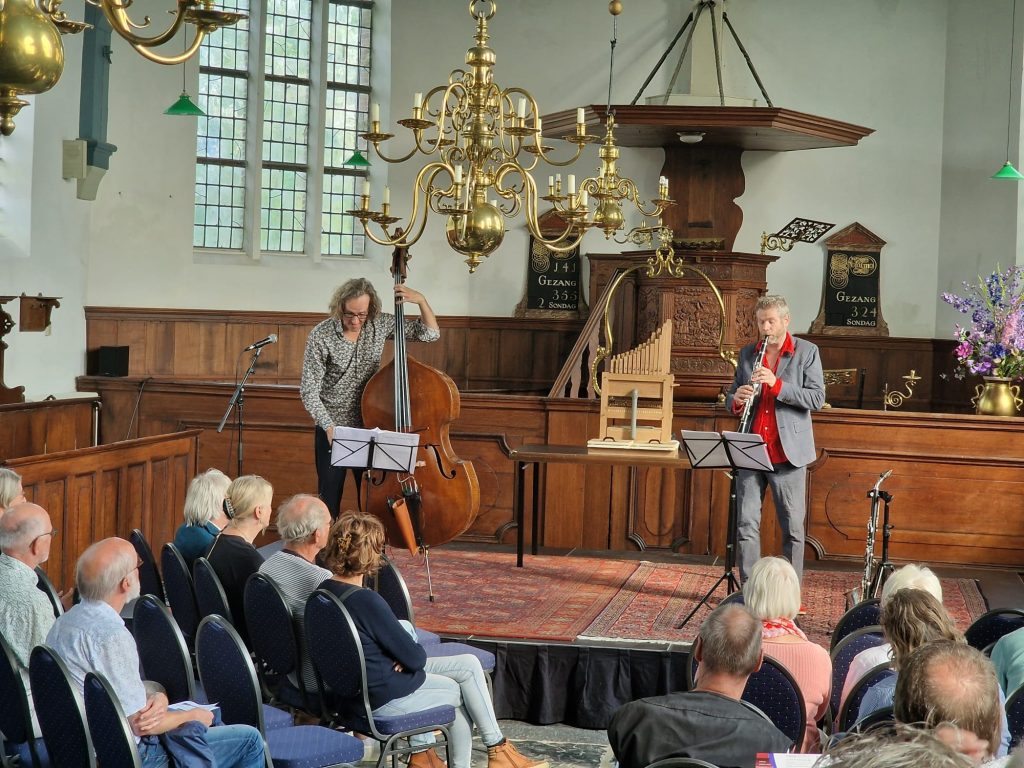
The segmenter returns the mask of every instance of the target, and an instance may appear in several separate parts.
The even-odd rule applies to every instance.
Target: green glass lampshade
[[[343,165],[358,167],[370,167],[371,164],[365,156],[357,149]]]
[[[994,179],[1017,180],[1024,180],[1024,174],[1018,171],[1008,159],[1000,170],[995,173],[991,178]]]
[[[205,116],[205,112],[193,103],[186,91],[183,90],[177,101],[165,110],[164,114],[178,116]]]

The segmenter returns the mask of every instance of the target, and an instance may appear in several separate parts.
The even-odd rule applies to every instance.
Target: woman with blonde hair
[[[13,470],[6,468],[0,468],[0,517],[7,508],[16,504],[25,502],[26,498],[23,491],[22,480],[21,476]]]
[[[227,489],[227,498],[235,515],[214,540],[205,556],[216,573],[224,589],[232,616],[234,626],[244,640],[249,639],[244,616],[244,588],[249,577],[258,570],[265,560],[253,544],[254,539],[269,526],[272,514],[273,489],[270,483],[258,475],[247,475],[235,479]]]
[[[363,588],[364,577],[379,571],[384,545],[384,529],[378,518],[366,513],[344,512],[332,527],[322,557],[323,563],[335,575],[319,586],[344,599],[360,633],[366,665],[369,699],[375,715],[395,716],[443,705],[456,707],[456,720],[450,728],[453,768],[471,768],[472,730],[475,725],[488,752],[488,768],[547,768],[547,761],[535,761],[523,756],[503,736],[496,720],[483,671],[477,658],[469,654],[448,657],[428,658],[409,630],[400,623],[382,597],[372,590]],[[443,768],[444,764],[431,749],[412,754],[410,768]]]
[[[230,519],[227,514],[227,492],[232,480],[218,469],[213,468],[195,476],[189,485],[184,504],[184,523],[177,529],[173,542],[190,568],[196,558],[203,554]]]
[[[781,663],[793,676],[805,701],[806,725],[801,751],[814,753],[820,751],[820,736],[816,724],[828,708],[831,689],[832,666],[828,652],[820,646],[810,641],[794,621],[801,604],[800,582],[793,567],[787,560],[777,557],[765,557],[755,563],[743,588],[744,605],[762,624],[762,652]]]

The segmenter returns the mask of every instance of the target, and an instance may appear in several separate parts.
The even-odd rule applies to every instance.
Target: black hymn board
[[[818,316],[811,325],[810,333],[838,335],[867,335],[888,336],[888,326],[883,318],[880,290],[881,262],[881,250],[885,242],[858,223],[854,223],[827,239],[822,298]]]

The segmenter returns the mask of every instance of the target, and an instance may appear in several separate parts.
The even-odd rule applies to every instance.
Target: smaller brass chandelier
[[[88,24],[71,20],[61,8],[61,0],[0,0],[0,134],[8,136],[15,130],[14,116],[29,103],[19,96],[44,93],[59,81],[64,67],[64,53],[61,35],[78,33],[87,28]],[[172,12],[173,19],[164,31],[147,36],[136,32],[150,27],[152,21],[148,15],[140,22],[133,21],[127,14],[133,0],[85,0],[100,8],[115,32],[130,43],[142,56],[157,63],[171,65],[182,63],[195,54],[207,34],[246,18],[245,14],[215,9],[213,0],[176,0],[177,10]],[[182,53],[168,56],[158,53],[154,49],[172,40],[186,23],[194,25],[197,31],[192,42]]]
[[[636,183],[617,172],[619,149],[615,142],[613,117],[609,114],[601,147],[599,174],[576,183],[575,176],[548,175],[545,195],[539,188],[533,174],[541,160],[553,167],[564,167],[577,161],[585,146],[602,138],[587,133],[583,108],[577,109],[575,132],[561,138],[577,148],[570,158],[558,161],[549,154],[553,148],[544,144],[539,106],[529,91],[518,87],[501,88],[492,80],[496,56],[488,44],[488,22],[496,13],[496,0],[469,0],[469,13],[476,23],[475,44],[466,52],[466,69],[453,70],[446,84],[414,97],[411,116],[397,123],[412,132],[413,146],[404,156],[389,157],[381,151],[381,144],[395,135],[381,130],[378,105],[371,106],[370,130],[360,135],[386,163],[404,163],[418,153],[434,158],[417,172],[412,192],[412,210],[402,228],[390,228],[402,219],[393,215],[387,188],[380,209],[371,208],[369,182],[364,183],[359,207],[346,212],[359,219],[368,238],[381,245],[409,247],[423,235],[430,210],[446,217],[446,237],[452,249],[465,256],[470,273],[503,242],[506,220],[524,211],[526,224],[534,239],[552,251],[564,253],[575,249],[589,228],[601,229],[608,239],[624,227],[623,201],[632,202],[644,216],[658,217],[673,202],[669,197],[667,180],[662,176],[657,197],[647,205],[640,199]],[[565,224],[564,231],[545,237],[538,222],[540,200],[549,203]]]

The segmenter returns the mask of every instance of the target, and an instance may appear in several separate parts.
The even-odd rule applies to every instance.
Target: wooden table
[[[523,567],[525,518],[525,483],[526,465],[534,465],[532,476],[532,507],[533,511],[531,549],[531,554],[536,555],[538,551],[539,519],[538,511],[539,497],[538,465],[556,463],[610,465],[672,469],[690,469],[691,465],[684,452],[636,450],[594,449],[579,445],[526,445],[511,451],[509,458],[516,462],[516,478],[514,504],[514,513],[517,531],[516,538],[517,567]]]

